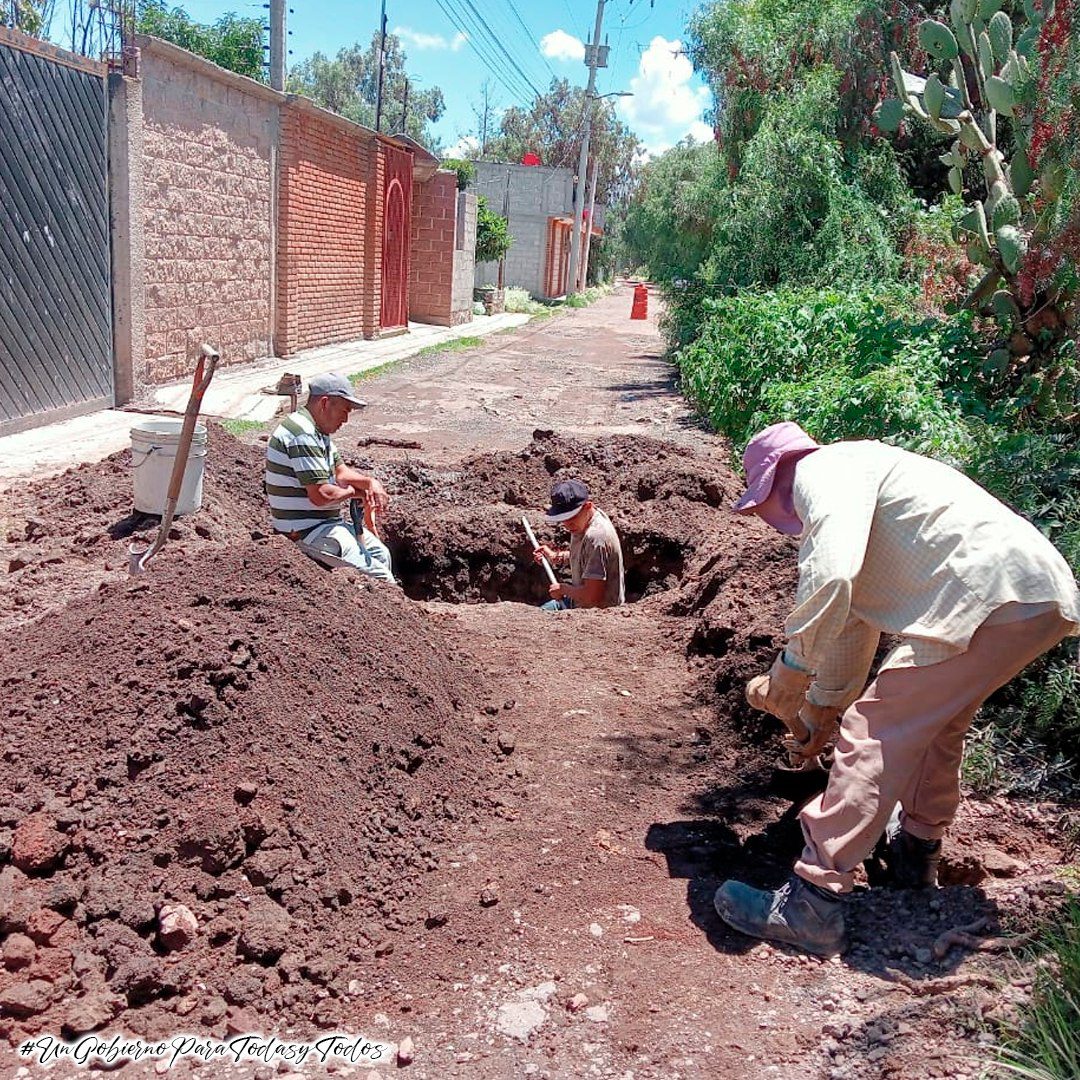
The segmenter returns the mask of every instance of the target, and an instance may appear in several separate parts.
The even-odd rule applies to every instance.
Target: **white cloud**
[[[681,42],[656,36],[640,58],[638,73],[631,79],[629,88],[635,96],[619,99],[619,112],[645,144],[649,153],[655,156],[689,134],[699,142],[712,139],[712,131],[701,117],[711,101],[707,87],[693,85],[693,68]]]
[[[467,36],[461,32],[456,33],[453,38],[449,39],[441,35],[417,31],[405,26],[400,26],[393,29],[393,34],[407,44],[411,45],[420,50],[449,50],[455,52],[460,50],[467,40]]]
[[[543,36],[540,43],[542,53],[546,58],[562,61],[583,61],[585,54],[585,47],[583,41],[561,29],[557,29]]]
[[[443,159],[450,158],[472,160],[478,158],[480,147],[478,139],[472,136],[464,135],[442,152]]]

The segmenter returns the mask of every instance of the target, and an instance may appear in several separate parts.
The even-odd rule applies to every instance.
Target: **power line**
[[[454,28],[464,36],[470,48],[474,52],[494,78],[500,83],[514,101],[527,105],[530,99],[528,92],[520,82],[516,82],[513,74],[506,69],[491,52],[485,41],[477,38],[463,16],[450,6],[455,0],[435,0],[436,4]]]
[[[494,33],[484,18],[479,12],[471,0],[461,0],[469,9],[490,41],[504,57],[513,70],[523,79],[536,96],[542,96],[542,93],[522,70],[516,59],[512,56],[498,36]]]
[[[465,36],[473,49],[516,100],[526,104],[530,99],[533,91],[528,82],[513,66],[507,63],[492,47],[476,20],[472,18],[462,4],[462,0],[441,0],[440,7],[444,3],[452,10],[456,26]]]
[[[544,55],[540,45],[536,40],[529,28],[524,21],[516,5],[513,0],[507,0],[514,16],[529,40],[535,48],[538,54],[554,80],[557,76],[554,70]]]

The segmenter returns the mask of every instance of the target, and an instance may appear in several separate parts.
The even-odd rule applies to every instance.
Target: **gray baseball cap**
[[[309,399],[327,396],[342,398],[355,407],[365,407],[367,403],[355,396],[352,384],[343,374],[331,372],[312,377],[308,382]]]

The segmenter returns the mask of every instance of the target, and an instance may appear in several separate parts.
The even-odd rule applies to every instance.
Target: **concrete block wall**
[[[467,221],[459,230],[458,217],[459,204],[456,173],[441,170],[426,182],[413,182],[411,235],[412,249],[409,291],[410,316],[417,321],[442,325],[457,325],[471,319],[472,299],[472,266],[467,267],[468,299],[463,301],[462,279],[466,252],[458,250],[459,234],[464,242],[467,232]],[[473,198],[472,248],[475,249],[475,202]]]
[[[455,246],[453,268],[452,306],[455,324],[471,321],[473,300],[477,214],[476,196],[469,192],[458,192]]]
[[[246,363],[272,352],[273,208],[272,152],[279,108],[273,92],[238,76],[222,79],[216,68],[168,44],[140,38],[142,98],[142,236],[145,283],[145,349],[141,366],[133,361],[138,382],[160,383],[189,376],[199,345],[206,340],[220,348],[223,364]]]
[[[469,189],[477,195],[485,197],[489,208],[502,214],[504,205],[508,206],[509,231],[513,241],[504,261],[504,281],[506,286],[525,288],[534,296],[544,298],[548,296],[546,277],[547,245],[550,217],[573,214],[573,175],[570,169],[488,162],[477,162],[475,179]],[[477,263],[474,276],[476,287],[497,282],[498,268],[496,263]]]
[[[374,327],[370,293],[378,293],[371,247],[381,233],[382,201],[372,197],[378,160],[374,136],[357,128],[349,129],[312,109],[291,100],[281,112],[278,239],[277,248],[277,312],[274,342],[277,354],[284,357],[307,348],[372,336]]]

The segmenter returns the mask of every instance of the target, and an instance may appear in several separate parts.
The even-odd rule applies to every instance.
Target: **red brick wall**
[[[292,104],[282,110],[281,119],[275,352],[286,357],[300,350],[373,335],[372,295],[376,312],[379,292],[377,237],[381,236],[382,205],[377,193],[377,150],[374,137],[344,129]]]
[[[413,184],[411,237],[412,241],[412,257],[409,294],[411,316],[418,321],[443,325],[454,325],[453,298],[453,265],[456,234],[457,174],[450,172],[437,172],[430,181]]]

